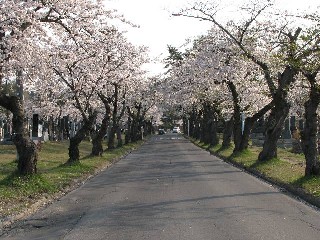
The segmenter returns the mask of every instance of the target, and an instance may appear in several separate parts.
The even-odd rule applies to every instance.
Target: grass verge
[[[304,154],[296,154],[291,152],[287,149],[278,149],[278,157],[265,162],[258,162],[258,155],[262,148],[260,147],[251,146],[246,150],[240,153],[233,154],[233,146],[222,150],[221,144],[211,147],[202,143],[198,140],[190,139],[196,145],[209,151],[214,155],[219,157],[229,162],[270,182],[276,185],[286,189],[293,194],[318,207],[320,207],[320,176],[304,177],[305,163]]]
[[[97,172],[103,169],[142,144],[142,142],[129,144],[111,151],[107,151],[100,157],[90,157],[92,144],[87,141],[81,143],[79,148],[80,152],[80,162],[69,166],[66,163],[68,159],[68,142],[48,142],[43,144],[39,156],[39,160],[37,165],[38,173],[31,176],[20,176],[15,173],[17,167],[15,146],[11,145],[0,145],[0,224],[6,224],[16,219],[18,215],[32,211],[32,206],[41,201],[45,204],[49,201],[66,193]]]

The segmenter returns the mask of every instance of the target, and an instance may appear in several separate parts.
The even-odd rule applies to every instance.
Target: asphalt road
[[[132,153],[127,157],[54,203],[25,220],[22,224],[1,237],[1,239],[58,239],[79,240],[83,239],[138,240],[146,239],[151,240],[210,240],[257,240],[261,239],[270,240],[320,240],[320,212],[284,194],[271,186],[240,170],[227,164],[205,151],[198,148],[177,134],[168,134],[160,136],[155,136],[138,150]]]

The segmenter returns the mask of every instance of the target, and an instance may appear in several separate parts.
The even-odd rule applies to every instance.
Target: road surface
[[[320,240],[320,212],[286,195],[264,182],[224,162],[205,151],[198,148],[178,134],[167,134],[154,137],[146,143],[142,147],[83,185],[27,219],[14,229],[0,237],[0,239],[44,239],[87,240],[91,239],[130,240],[140,240],[144,239],[153,240],[256,240]]]

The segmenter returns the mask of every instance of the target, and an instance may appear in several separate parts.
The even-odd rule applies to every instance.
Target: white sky
[[[129,28],[127,34],[128,39],[135,44],[148,46],[150,51],[150,58],[155,59],[153,63],[145,67],[154,74],[157,74],[163,71],[163,65],[159,62],[168,55],[167,50],[167,45],[172,45],[178,48],[184,44],[186,39],[193,39],[201,34],[205,34],[210,27],[210,23],[182,17],[172,17],[171,14],[188,5],[188,3],[197,2],[196,0],[105,0],[107,8],[108,7],[116,9],[128,20],[140,26],[139,28]],[[277,4],[283,8],[289,10],[303,9],[305,10],[310,8],[314,10],[316,6],[320,5],[320,0],[276,0]],[[223,3],[231,5],[235,3],[239,4],[243,0],[224,0]]]

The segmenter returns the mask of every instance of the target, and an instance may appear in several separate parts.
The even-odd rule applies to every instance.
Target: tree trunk
[[[209,102],[205,102],[203,105],[203,112],[202,131],[202,142],[211,146],[216,146],[219,142],[219,141],[217,133],[217,116],[218,114],[216,110],[215,105]]]
[[[184,115],[183,120],[183,133],[187,135],[188,133],[188,120]]]
[[[115,149],[115,140],[116,126],[112,126],[109,133],[108,138],[108,149],[110,150]]]
[[[223,149],[228,148],[231,146],[231,141],[233,130],[233,126],[234,122],[233,117],[231,119],[225,122],[223,132],[223,138],[222,147]]]
[[[242,126],[241,117],[241,113],[236,111],[235,113],[234,111],[234,118],[233,116],[234,121],[233,126],[233,139],[235,147],[234,148],[233,152],[238,152],[240,151],[240,147],[242,136]]]
[[[311,84],[310,95],[309,100],[305,104],[305,125],[304,129],[302,133],[302,147],[305,157],[306,161],[305,176],[316,175],[320,175],[320,164],[318,154],[318,127],[317,110],[319,106],[320,100],[320,88],[314,84]]]
[[[110,117],[110,112],[107,112],[102,121],[101,127],[97,133],[93,136],[92,141],[92,150],[91,155],[94,156],[102,156],[103,152],[103,143],[102,145],[105,135],[107,134],[107,130],[109,125]]]
[[[194,107],[190,114],[189,123],[189,136],[193,137],[195,133],[195,127],[196,111]]]
[[[110,104],[112,103],[112,99],[111,97],[107,97],[102,93],[98,93],[98,95],[101,101],[103,102],[105,110],[105,114],[101,124],[101,128],[99,130],[95,135],[92,140],[92,145],[93,143],[92,149],[92,151],[91,155],[94,156],[101,156],[103,153],[103,146],[102,144],[105,136],[106,136],[110,122],[110,117],[111,119],[110,113],[111,115],[111,109]]]
[[[130,133],[131,139],[132,142],[136,142],[138,138],[137,135],[138,135],[137,130],[137,121],[135,116],[133,115],[131,123],[131,129]]]
[[[290,107],[286,100],[282,99],[282,100],[277,101],[276,105],[272,108],[270,115],[268,118],[266,125],[265,134],[265,140],[263,146],[263,150],[260,152],[259,157],[259,161],[265,161],[269,160],[273,158],[277,158],[277,143],[279,138],[280,138],[283,128],[285,120],[288,115]]]
[[[248,148],[249,144],[250,135],[254,124],[257,120],[266,114],[273,106],[273,101],[271,102],[251,117],[246,118],[245,120],[244,129],[238,150],[240,152]]]
[[[13,139],[13,141],[16,147],[18,155],[18,173],[21,175],[28,175],[37,173],[37,167],[38,153],[37,148],[33,141],[28,137],[26,137],[20,134],[16,134]]]
[[[155,133],[154,128],[152,124],[153,120],[153,118],[151,118],[151,120],[146,121],[146,135],[151,135]]]
[[[200,111],[195,114],[197,114],[195,119],[194,122],[195,126],[194,124],[193,137],[193,138],[198,139],[200,139],[200,135],[201,121],[201,111]]]
[[[103,152],[103,137],[98,136],[99,134],[98,132],[94,137],[93,135],[92,142],[92,146],[91,155],[94,156],[102,156]]]
[[[136,109],[136,113],[132,112],[131,111],[129,107],[126,109],[128,109],[128,113],[131,117],[132,120],[131,125],[131,137],[133,142],[135,142],[139,140],[141,140],[142,136],[141,133],[141,129],[142,123],[141,116],[142,104],[140,103],[138,104],[136,104],[135,109]]]
[[[233,134],[235,149],[234,147],[234,152],[238,152],[239,151],[242,135],[242,129],[241,114],[241,110],[240,105],[239,96],[237,92],[236,87],[232,81],[228,81],[227,84],[228,88],[231,93],[233,100]]]
[[[95,111],[92,115],[91,113],[88,119],[84,119],[84,123],[83,125],[78,131],[75,135],[74,137],[70,138],[69,153],[69,158],[68,163],[72,164],[73,163],[78,162],[80,159],[79,146],[87,134],[88,134],[93,130],[93,126],[95,122],[97,115],[97,114]]]
[[[122,135],[121,132],[121,128],[118,126],[116,130],[117,140],[117,147],[122,147],[123,145]]]
[[[242,133],[242,137],[240,141],[240,143],[238,147],[238,151],[240,152],[248,148],[250,136],[251,131],[253,127],[254,123],[257,119],[253,118],[254,117],[250,117],[245,119],[244,129]]]
[[[290,107],[289,103],[287,101],[287,97],[290,85],[292,83],[295,81],[295,76],[297,73],[296,69],[287,66],[282,74],[278,77],[279,85],[277,91],[274,95],[273,98],[275,105],[272,109],[267,121],[266,125],[265,134],[265,140],[263,145],[263,149],[260,153],[258,159],[260,161],[266,161],[277,157],[277,144],[278,140],[281,135],[285,120],[288,115]]]
[[[0,94],[0,106],[1,106],[10,111],[13,115],[12,119],[13,127],[13,141],[16,147],[17,152],[18,156],[18,173],[21,175],[26,175],[33,174],[37,173],[37,165],[38,157],[37,148],[34,142],[30,139],[28,131],[25,122],[25,117],[23,105],[23,101],[18,98],[19,97],[13,96],[7,96],[3,94]]]
[[[125,136],[125,144],[127,144],[131,142],[132,141],[131,130],[131,119],[132,118],[128,117],[127,126],[127,130]]]
[[[218,143],[219,145],[219,139],[217,131],[217,121],[213,120],[211,120],[210,123],[210,146],[212,147],[217,145]]]
[[[121,131],[119,123],[124,113],[125,109],[125,102],[123,102],[123,108],[120,114],[120,116],[118,116],[118,108],[119,108],[118,104],[119,98],[118,100],[119,90],[119,86],[116,84],[114,84],[114,100],[113,104],[112,123],[112,127],[110,133],[108,144],[108,149],[114,149],[115,147],[115,135],[117,135],[118,144],[117,145],[118,147],[123,145],[122,139],[121,136]],[[119,132],[120,130],[120,134],[119,136]],[[125,94],[124,97],[122,98],[125,98]]]
[[[200,141],[206,144],[209,144],[210,142],[209,122],[210,120],[209,106],[207,103],[203,103],[202,106],[202,113],[200,121],[201,122],[200,127]]]

